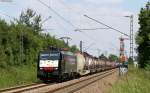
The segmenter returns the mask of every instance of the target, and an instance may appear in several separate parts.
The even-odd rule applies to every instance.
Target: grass
[[[132,66],[129,66],[129,70],[127,75],[119,77],[119,79],[116,83],[108,93],[150,93],[150,71],[148,71],[141,69],[136,69]]]
[[[32,66],[27,65],[23,65],[23,66],[16,67],[12,67],[5,69],[0,69],[0,89],[5,88],[17,86],[21,85],[30,84],[38,81],[36,77],[36,67],[32,65]]]

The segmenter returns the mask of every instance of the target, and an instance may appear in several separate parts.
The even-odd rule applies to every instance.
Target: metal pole
[[[82,49],[83,43],[84,42],[80,41],[80,50],[81,54],[83,52]]]
[[[67,45],[69,45],[69,42],[67,37]]]
[[[23,47],[24,49],[23,44],[23,32],[21,30],[20,35],[20,61],[22,64],[23,60]]]
[[[134,50],[133,46],[134,48],[133,43],[134,45],[133,38],[133,15],[129,16],[125,16],[125,17],[129,17],[130,19],[130,54],[129,55],[132,60],[133,60],[133,51],[134,53],[133,48]]]
[[[132,59],[133,60],[135,59],[132,57],[134,57],[133,53],[133,49],[134,45],[132,44],[134,44],[133,39],[133,15],[131,15],[130,20],[131,20],[130,25],[130,39],[131,41],[130,42],[131,46],[130,44],[131,49],[131,53],[130,51],[131,55],[130,55]]]

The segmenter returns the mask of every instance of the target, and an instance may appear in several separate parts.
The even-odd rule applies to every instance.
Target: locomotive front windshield
[[[59,60],[60,58],[60,53],[58,52],[48,52],[46,53],[40,53],[40,60]]]
[[[47,53],[41,53],[40,56],[40,60],[48,60],[49,58],[49,54]]]
[[[58,68],[59,61],[60,57],[60,53],[58,52],[41,52],[40,54],[39,67],[42,68],[49,67],[53,67]]]

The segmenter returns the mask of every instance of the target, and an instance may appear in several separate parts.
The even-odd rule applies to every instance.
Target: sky
[[[71,37],[73,39],[68,43],[71,45],[77,45],[79,48],[79,43],[82,39],[83,43],[83,50],[84,50],[91,54],[96,56],[102,53],[106,55],[110,54],[114,54],[119,55],[119,37],[123,37],[127,38],[127,37],[113,30],[109,29],[87,30],[82,30],[82,32],[76,32],[75,29],[83,29],[102,28],[106,28],[106,27],[93,21],[89,19],[82,15],[88,15],[88,16],[100,21],[127,34],[129,34],[129,25],[130,19],[123,16],[125,16],[133,14],[134,16],[134,34],[137,32],[139,27],[138,22],[138,15],[141,8],[145,6],[146,2],[148,2],[148,0],[40,0],[50,7],[53,11],[48,8],[42,4],[37,0],[0,0],[0,18],[4,19],[8,21],[13,20],[12,17],[18,18],[22,10],[23,11],[27,9],[27,8],[31,8],[39,14],[41,14],[43,20],[50,16],[51,16],[51,19],[50,19],[43,24],[43,29],[52,29],[45,31],[45,32],[55,36],[58,38],[62,37],[67,36]],[[129,53],[129,41],[128,39],[125,43],[126,54],[128,55]],[[5,15],[9,15],[11,17],[9,17]],[[136,45],[133,46],[136,47]],[[7,2],[10,1],[12,2]]]

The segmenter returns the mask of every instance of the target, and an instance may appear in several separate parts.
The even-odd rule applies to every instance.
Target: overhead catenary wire
[[[38,1],[42,4],[49,9],[56,15],[64,21],[70,25],[77,30],[78,30],[76,26],[71,22],[61,15],[51,7],[46,4],[40,0],[36,0]],[[84,32],[78,31],[80,32],[85,36],[94,42],[97,43],[96,41],[98,40],[90,36]],[[111,29],[109,28],[92,28],[88,30],[92,30],[91,29],[93,30],[102,29]],[[87,30],[85,29],[78,29],[81,30]],[[66,5],[64,6],[68,8]],[[61,1],[61,3],[62,3],[62,2]]]
[[[105,29],[111,29],[109,28],[95,28],[83,29],[78,29],[78,28],[73,31],[75,31],[88,30],[92,30]],[[73,9],[71,8],[67,5],[63,2],[65,1],[60,0],[56,0],[58,1],[63,5],[69,10],[69,9]],[[77,12],[75,12],[79,15],[81,15],[81,13]]]
[[[73,9],[71,8],[61,0],[56,0],[58,1],[63,5],[64,5],[68,10]],[[82,33],[83,35],[91,40],[93,40],[95,43],[95,39],[83,32]],[[80,33],[80,30],[86,30],[84,29],[79,29],[75,27],[75,30],[73,31],[79,31]],[[79,15],[83,15],[81,13],[77,12],[75,12]],[[95,29],[95,30],[100,28],[92,28],[90,28],[94,30]],[[105,28],[104,27],[104,29],[105,29]]]
[[[88,30],[93,30],[106,29],[111,29],[109,28],[89,28],[85,29],[75,29],[75,31]]]
[[[98,23],[107,27],[111,29],[124,35],[129,37],[129,35],[120,31],[121,30],[118,30],[108,25],[104,24],[104,23],[97,20],[86,15],[83,15],[86,17]]]
[[[91,28],[87,29],[76,29],[73,31],[77,31],[81,32],[81,30],[93,30],[106,29],[111,29],[109,28]],[[83,35],[87,37],[91,40],[95,42],[96,42],[97,39],[95,39],[90,36],[86,33],[84,32],[82,32]],[[57,0],[67,8],[70,9],[70,7],[68,7],[65,3],[60,0]],[[77,13],[80,14],[81,16],[81,13]],[[86,50],[89,49],[88,47]]]
[[[73,10],[75,8],[68,6],[70,5],[66,4],[67,3],[63,0],[56,0],[58,1],[69,10]],[[83,12],[76,11],[74,12],[78,14],[78,15],[82,15]]]
[[[98,40],[90,36],[86,33],[81,31],[82,34],[94,42],[97,43],[96,41]]]
[[[69,6],[65,4],[64,1],[60,0],[56,0],[58,1],[69,10],[72,8],[68,7]]]
[[[66,19],[57,12],[52,8],[50,7],[46,4],[40,0],[36,0],[38,1],[42,4],[49,9],[60,18],[64,21],[69,24],[73,27],[76,28],[75,25],[70,22],[70,21]]]
[[[89,30],[93,30],[106,29],[111,29],[109,28],[86,28],[80,29],[78,28],[73,31],[78,31]],[[66,4],[65,3],[63,0],[56,0],[58,1],[69,10],[71,9],[73,8],[71,8]],[[83,15],[78,11],[77,13],[77,11],[75,12],[79,15]]]
[[[64,21],[70,25],[74,28],[76,28],[74,24],[73,24],[68,20],[61,15],[57,12],[51,7],[46,4],[40,0],[36,0],[38,1],[43,5],[46,7],[56,15]],[[60,24],[60,23],[56,21],[59,26]],[[64,28],[64,27],[62,28],[66,30],[64,31],[68,30]]]
[[[49,9],[59,17],[64,21],[66,22],[76,29],[76,26],[66,19],[53,9],[46,4],[40,0],[36,0],[38,1]],[[84,35],[82,32],[82,34],[91,39],[94,41],[96,40],[92,38],[86,34],[86,36],[84,32]]]
[[[85,47],[84,51],[88,50],[89,49],[94,45],[95,45],[95,43],[91,43],[91,44],[86,47]]]

